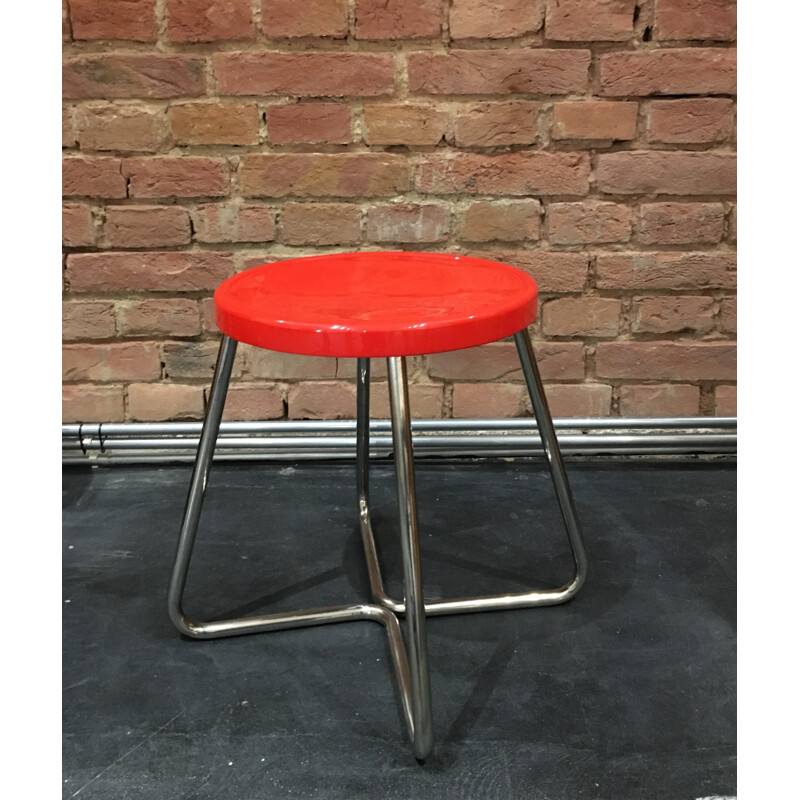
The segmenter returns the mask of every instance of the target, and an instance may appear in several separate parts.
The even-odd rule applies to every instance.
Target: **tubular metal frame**
[[[193,470],[167,596],[169,617],[180,632],[192,638],[207,639],[366,619],[381,623],[386,630],[406,724],[415,757],[422,762],[430,753],[433,745],[430,680],[427,653],[426,616],[548,605],[566,602],[578,592],[586,578],[587,562],[573,500],[529,336],[525,328],[514,337],[571,549],[575,567],[573,577],[560,588],[465,598],[426,600],[423,594],[406,364],[405,357],[387,357],[393,450],[397,486],[405,597],[400,601],[390,598],[384,590],[370,516],[368,475],[370,451],[369,388],[370,359],[358,358],[357,383],[356,462],[358,513],[373,602],[214,621],[190,620],[183,611],[182,601],[237,346],[236,340],[223,335]],[[398,618],[405,618],[405,638]]]

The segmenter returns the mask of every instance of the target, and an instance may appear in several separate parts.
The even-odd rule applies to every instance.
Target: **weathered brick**
[[[642,205],[640,212],[639,229],[639,241],[645,245],[672,245],[698,243],[715,243],[720,241],[723,233],[724,215],[724,206],[719,203],[655,203]]]
[[[227,194],[229,186],[228,164],[224,159],[193,157],[148,157],[123,159],[122,172],[128,180],[130,197],[149,198],[223,196]]]
[[[684,384],[660,384],[658,385],[624,385],[620,388],[619,399],[619,409],[622,417],[672,417],[695,416],[699,415],[700,387]]]
[[[654,35],[655,40],[706,40],[731,41],[736,39],[737,7],[736,0],[655,0]]]
[[[237,242],[261,242],[272,241],[275,237],[275,225],[276,211],[271,207],[253,204],[245,204],[233,202],[225,204],[203,204],[198,206],[192,215],[196,239],[201,242],[212,243]]]
[[[127,40],[147,42],[156,41],[155,16],[155,0],[69,0],[69,10],[71,22],[72,38],[76,40]]]
[[[62,355],[62,376],[65,381],[85,381],[108,382],[131,380],[157,380],[161,375],[160,361],[156,345],[151,342],[129,342],[124,343],[90,344],[71,344],[63,346]]]
[[[737,416],[737,387],[728,385],[720,385],[715,387],[715,416]]]
[[[545,38],[556,41],[626,41],[632,37],[636,0],[547,0],[545,31]]]
[[[393,195],[410,189],[409,163],[404,157],[392,155],[354,153],[350,154],[319,154],[247,155],[240,160],[239,176],[242,193],[246,196],[281,197],[285,196],[308,197],[355,197]]]
[[[638,106],[637,102],[590,101],[580,102],[567,101],[554,103],[553,112],[552,137],[559,140],[630,140],[636,137]]]
[[[205,341],[203,342],[166,342],[162,348],[162,356],[166,378],[184,379],[212,379],[220,345],[215,341]],[[238,352],[232,370],[232,377],[239,377],[242,373],[242,356]]]
[[[458,233],[461,240],[474,242],[535,240],[539,238],[542,209],[540,203],[536,200],[525,199],[514,201],[480,201],[472,203],[466,210]]]
[[[113,302],[103,301],[72,301],[62,303],[62,340],[67,341],[74,341],[113,338],[116,332],[115,326],[114,307]]]
[[[272,144],[315,144],[319,143],[344,144],[351,142],[351,110],[347,105],[336,103],[291,103],[268,106],[266,110],[267,136]]]
[[[571,49],[495,49],[491,50],[452,50],[446,53],[430,52],[416,52],[408,55],[409,90],[414,93],[439,95],[480,94],[493,95],[514,93],[531,94],[566,94],[585,91],[588,84],[588,71],[591,55],[589,50]]]
[[[107,244],[112,247],[127,248],[141,248],[189,244],[191,237],[189,215],[187,209],[177,206],[109,206],[106,210],[106,216],[104,229]]]
[[[98,422],[120,422],[124,420],[124,397],[122,385],[95,386],[84,384],[62,386],[62,423]]]
[[[455,120],[454,132],[456,145],[460,147],[491,147],[518,144],[533,144],[537,139],[537,117],[540,104],[532,101],[508,101],[465,104],[458,109]]]
[[[619,333],[621,305],[621,301],[613,298],[587,297],[578,298],[560,298],[547,301],[542,305],[542,330],[546,336],[572,336],[613,337]]]
[[[598,255],[596,263],[598,289],[697,289],[736,288],[736,253],[719,251],[709,252],[619,253],[603,253]]]
[[[633,151],[599,154],[596,174],[597,186],[600,191],[612,194],[640,194],[653,193],[669,195],[732,195],[736,193],[737,178],[736,155],[732,153],[667,151]]]
[[[443,20],[442,4],[437,0],[356,0],[356,39],[406,39],[439,37]]]
[[[669,381],[736,380],[736,344],[712,342],[674,342],[670,341],[648,342],[623,341],[619,342],[599,342],[596,346],[596,370],[598,377],[612,379],[657,380]]]
[[[299,13],[296,0],[261,0],[261,12],[262,28],[267,35],[273,37],[344,37],[348,32],[348,0],[305,0]]]
[[[336,377],[336,359],[327,357],[316,357],[269,351],[255,347],[247,348],[247,365],[249,373],[255,378],[278,380],[312,380]]]
[[[394,58],[389,53],[291,53],[247,52],[243,53],[217,53],[212,57],[220,94],[231,95],[281,95],[323,97],[359,97],[389,95],[394,92]]]
[[[199,96],[205,92],[205,58],[149,53],[103,53],[94,55],[82,55],[65,59],[62,74],[62,96],[66,99],[166,98]]]
[[[444,388],[443,384],[421,383],[410,383],[408,387],[410,412],[413,419],[437,419],[442,417],[442,413],[444,397]],[[373,380],[370,384],[370,417],[374,419],[390,419],[390,405],[388,383]]]
[[[81,204],[63,204],[62,209],[62,243],[64,247],[81,247],[94,246],[96,239],[96,234],[93,221],[91,208],[87,205]]]
[[[67,106],[62,106],[62,148],[70,148],[76,146],[76,138],[74,125],[72,115],[72,109]]]
[[[428,374],[435,378],[471,381],[476,380],[499,381],[519,381],[523,379],[518,355],[514,343],[498,342],[460,350],[427,355],[427,364]]]
[[[733,244],[737,242],[737,204],[732,204],[728,222],[728,230],[727,241]]]
[[[579,342],[542,342],[534,341],[533,346],[542,379],[546,381],[564,380],[569,381],[583,379],[585,373],[583,344]]]
[[[168,145],[171,140],[166,118],[162,110],[133,106],[109,105],[102,106],[79,106],[76,115],[78,138],[82,150],[94,150],[103,151],[110,150],[154,152]]]
[[[168,118],[176,144],[219,144],[250,145],[259,143],[259,114],[256,104],[227,102],[223,103],[187,103],[171,106],[168,111]]]
[[[590,166],[588,155],[581,153],[512,152],[490,155],[459,153],[454,156],[435,154],[425,159],[419,166],[417,177],[417,189],[426,193],[451,194],[461,193],[474,194],[521,195],[585,195],[588,191]]]
[[[355,380],[357,376],[357,359],[353,358],[337,358],[337,363],[336,378],[343,379]],[[387,364],[385,358],[372,358],[370,361],[370,380],[373,382],[380,379],[386,380],[388,375]],[[416,358],[408,359],[408,369],[409,373],[415,372],[415,362],[422,359]]]
[[[233,274],[233,262],[229,253],[209,252],[119,252],[107,253],[75,254],[67,257],[67,273],[71,290],[77,292],[146,291],[193,291],[214,289],[225,279]]]
[[[285,203],[281,213],[282,242],[293,245],[312,245],[316,246],[354,244],[361,240],[361,208],[354,204],[320,203]]]
[[[483,0],[453,0],[450,11],[450,35],[452,39],[487,38],[507,38],[521,36],[539,31],[544,19],[544,3],[540,0]]]
[[[293,419],[351,419],[355,417],[356,405],[355,386],[351,383],[336,381],[313,381],[292,385],[288,394],[288,418]]]
[[[116,315],[120,336],[146,336],[150,337],[167,336],[177,337],[198,335],[201,331],[198,307],[196,300],[182,299],[147,299],[135,301],[124,301],[117,303]]]
[[[495,383],[455,383],[453,387],[452,404],[453,418],[506,418],[523,416],[525,412],[525,386],[517,384]]]
[[[707,333],[713,328],[714,302],[712,297],[692,296],[681,296],[679,297],[655,297],[635,298],[632,309],[633,315],[631,328],[634,333],[674,333],[688,331],[699,333]]]
[[[283,393],[281,387],[272,383],[240,383],[231,385],[227,394],[222,420],[253,421],[279,419],[284,416],[284,406]]]
[[[549,410],[554,418],[591,418],[606,417],[610,416],[612,389],[610,385],[595,383],[590,384],[548,384],[545,388]]]
[[[366,224],[366,236],[369,241],[387,243],[437,242],[446,239],[449,231],[449,213],[446,207],[436,204],[403,203],[372,206],[367,209]]]
[[[662,143],[707,143],[725,140],[730,137],[734,127],[734,105],[732,100],[724,98],[694,98],[683,100],[668,100],[654,101],[650,104],[647,135],[648,141]]]
[[[720,302],[719,321],[720,327],[724,332],[733,333],[737,332],[737,297],[724,297]]]
[[[62,4],[62,42],[66,43],[67,42],[72,41],[71,25],[69,17],[69,8],[67,0],[61,0]]]
[[[465,254],[509,264],[529,273],[536,282],[540,292],[575,292],[583,289],[587,279],[590,259],[588,253],[555,252],[539,250],[484,250],[478,251],[470,250]]]
[[[194,420],[204,418],[204,400],[203,387],[190,385],[133,383],[128,388],[128,408],[130,420],[138,421]]]
[[[600,56],[600,77],[601,93],[608,96],[630,96],[690,94],[731,94],[736,92],[736,51],[728,48],[677,48],[673,49],[610,53]]]
[[[87,196],[95,198],[118,199],[126,197],[126,181],[121,171],[121,160],[116,158],[92,158],[70,157],[62,160],[62,193],[66,196]]]
[[[203,42],[223,40],[245,40],[254,38],[255,32],[252,16],[252,7],[251,0],[166,0],[167,16],[167,29],[169,40],[177,42]]]
[[[624,242],[630,239],[632,212],[628,206],[612,203],[590,201],[582,203],[551,203],[547,209],[547,219],[550,243],[563,245]]]
[[[445,135],[449,120],[449,113],[432,105],[380,104],[378,105],[365,105],[363,110],[365,125],[365,142],[371,145],[436,145]]]
[[[200,300],[199,304],[201,319],[202,330],[216,333],[220,331],[216,323],[216,309],[214,304],[213,297],[207,297]]]

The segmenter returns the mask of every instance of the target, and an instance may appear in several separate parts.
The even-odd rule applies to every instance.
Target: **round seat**
[[[529,275],[511,266],[479,258],[458,255],[403,252],[366,252],[324,255],[290,259],[246,270],[224,281],[214,293],[218,329],[238,341],[276,351],[308,355],[350,357],[389,357],[430,353],[465,348],[502,339],[524,329],[537,315],[537,285]]]

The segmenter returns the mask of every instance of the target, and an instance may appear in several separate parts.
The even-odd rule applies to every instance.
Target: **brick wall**
[[[735,3],[728,0],[108,0],[64,0],[63,420],[74,421],[197,419],[203,414],[218,342],[211,299],[214,286],[236,271],[280,258],[353,249],[408,249],[470,253],[508,262],[532,273],[540,285],[540,314],[531,329],[554,416],[734,415],[736,411]],[[353,361],[286,356],[241,346],[225,416],[240,419],[343,417],[354,415]],[[513,344],[504,341],[468,351],[421,356],[410,363],[412,406],[417,417],[510,416],[529,413]],[[384,367],[375,363],[374,414],[388,413]]]

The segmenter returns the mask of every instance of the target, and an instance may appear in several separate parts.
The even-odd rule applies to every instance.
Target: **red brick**
[[[259,144],[259,115],[257,106],[253,104],[225,102],[227,103],[188,103],[171,106],[168,111],[168,120],[177,144],[221,144],[244,145]]]
[[[248,155],[241,159],[239,170],[241,190],[245,196],[286,197],[353,197],[393,195],[410,189],[409,163],[404,157],[392,155],[354,153],[350,154],[316,154]]]
[[[596,263],[597,289],[696,289],[736,288],[736,253],[721,252],[657,253],[603,253],[598,255]]]
[[[136,421],[196,420],[204,417],[204,398],[203,387],[177,384],[149,384],[133,383],[128,388],[128,407],[130,419]]]
[[[272,241],[275,237],[275,223],[276,211],[270,207],[260,205],[231,202],[227,204],[200,204],[192,215],[196,239],[201,242],[213,243],[236,242],[261,242]]]
[[[283,418],[285,412],[283,396],[281,387],[270,383],[242,383],[231,385],[227,394],[223,415],[223,420],[254,421],[277,419]]]
[[[299,12],[296,0],[262,0],[261,5],[262,28],[267,35],[273,37],[344,37],[348,32],[348,0],[305,0]]]
[[[566,94],[586,91],[588,84],[588,71],[591,55],[589,50],[557,49],[495,49],[491,50],[452,50],[446,53],[430,52],[419,52],[408,54],[409,90],[414,93],[439,95],[480,94],[494,95],[515,93],[530,94]]]
[[[107,105],[96,107],[80,106],[76,115],[79,142],[82,150],[112,150],[154,152],[170,144],[170,134],[165,115],[161,109],[156,110],[147,108],[132,106]]]
[[[247,349],[247,363],[249,373],[256,378],[278,380],[312,380],[336,377],[336,359],[328,357],[317,357],[275,352],[253,347]]]
[[[72,291],[81,292],[149,291],[193,291],[213,289],[233,273],[233,262],[229,253],[209,252],[121,252],[117,253],[96,253],[71,255],[67,257],[67,273]]]
[[[452,39],[485,38],[504,38],[517,37],[536,32],[541,28],[544,18],[544,3],[540,0],[506,0],[490,2],[483,0],[453,0],[450,11],[450,35]]]
[[[408,383],[410,413],[413,419],[437,419],[442,417],[444,394],[444,388],[443,384],[419,383]],[[374,381],[370,382],[370,417],[374,419],[390,419],[390,405],[388,383]]]
[[[624,242],[629,240],[631,232],[631,209],[627,206],[611,203],[589,201],[582,203],[551,203],[547,210],[547,218],[549,233],[550,244],[564,245]]]
[[[293,419],[351,419],[355,417],[356,405],[355,386],[351,383],[332,381],[317,381],[295,384],[289,389],[288,398],[288,418]]]
[[[737,297],[724,297],[720,302],[719,321],[720,327],[725,332],[734,334],[737,330]]]
[[[647,136],[649,141],[663,143],[707,143],[726,140],[732,134],[734,127],[734,105],[732,100],[723,98],[694,98],[683,100],[671,100],[653,101],[650,105]]]
[[[612,389],[610,385],[600,384],[548,384],[545,388],[548,405],[553,418],[593,418],[606,417],[610,416]]]
[[[65,196],[88,196],[97,198],[118,199],[126,197],[126,181],[121,171],[121,160],[116,158],[92,158],[70,157],[62,160],[62,191]]]
[[[200,96],[205,93],[205,58],[149,53],[103,53],[65,58],[62,75],[62,96],[66,99],[164,98]]]
[[[593,297],[581,297],[579,298],[562,298],[546,301],[542,307],[542,330],[546,336],[572,336],[613,337],[619,333],[621,301],[617,299]]]
[[[355,380],[357,376],[357,359],[353,358],[337,358],[336,378],[343,379]],[[372,358],[370,361],[370,378],[373,383],[379,379],[387,380],[388,371],[385,358]],[[408,371],[413,374],[416,368],[416,362],[422,358],[417,357],[409,360],[408,365]]]
[[[210,297],[201,299],[199,304],[201,317],[202,330],[216,333],[219,332],[215,319],[216,313],[213,297]]]
[[[366,105],[363,110],[365,126],[365,142],[371,145],[436,145],[444,137],[449,121],[449,113],[434,106],[423,105],[380,104],[382,105]]]
[[[160,361],[157,348],[153,342],[132,342],[128,343],[94,344],[80,344],[64,345],[62,352],[62,378],[67,381],[86,381],[109,382],[124,380],[156,380],[160,378],[161,372]]]
[[[351,142],[351,110],[347,105],[335,103],[292,103],[268,106],[266,110],[267,136],[272,144],[314,144],[318,143],[345,144]]]
[[[67,0],[61,0],[62,4],[62,42],[68,42],[72,40],[71,25],[69,17],[69,8]]]
[[[318,203],[285,203],[281,213],[282,242],[293,245],[312,245],[316,246],[354,244],[359,243],[361,236],[361,210],[359,206],[352,204]]]
[[[580,102],[565,101],[554,103],[553,110],[552,138],[560,140],[630,140],[636,137],[638,106],[637,102],[596,102],[592,101]]]
[[[518,144],[533,144],[537,139],[537,117],[540,103],[528,101],[508,101],[465,104],[457,112],[455,122],[455,144],[460,147],[491,147]]]
[[[737,7],[736,0],[656,0],[655,7],[654,39],[659,40],[706,40],[731,41],[736,39]]]
[[[428,373],[431,377],[445,379],[470,380],[506,381],[510,380],[519,381],[523,379],[517,349],[513,343],[499,342],[460,350],[427,355],[427,365]]]
[[[62,148],[70,148],[76,146],[76,138],[72,116],[72,109],[67,106],[62,106]]]
[[[228,166],[224,159],[191,157],[148,157],[123,159],[122,172],[129,182],[130,197],[151,198],[222,196],[227,194],[229,186]]]
[[[679,297],[658,297],[636,298],[633,304],[633,316],[631,330],[635,333],[674,333],[688,331],[699,333],[707,333],[713,328],[714,302],[712,297],[692,296],[681,296]]]
[[[95,245],[96,235],[91,208],[82,204],[63,204],[62,209],[62,243],[64,247],[85,247]]]
[[[506,418],[523,416],[525,412],[525,403],[526,391],[524,385],[499,383],[457,383],[453,384],[452,411],[454,418]]]
[[[191,237],[189,215],[187,209],[177,206],[109,206],[106,210],[106,217],[104,229],[107,244],[112,247],[127,248],[141,248],[189,244]]]
[[[469,250],[467,254],[512,265],[530,274],[536,281],[540,292],[574,292],[583,290],[588,276],[589,257],[587,253],[556,252],[537,250],[485,250],[477,251]]]
[[[451,194],[461,193],[474,194],[527,195],[585,195],[589,187],[590,162],[586,153],[513,152],[493,155],[458,153],[454,156],[434,155],[427,158],[420,164],[417,179],[417,189],[426,193]]]
[[[101,39],[112,40],[155,41],[156,37],[155,20],[155,0],[69,0],[69,8],[72,30],[72,38],[76,40],[92,40]]]
[[[620,388],[619,409],[622,417],[674,417],[695,416],[699,415],[700,387],[683,384],[662,384],[660,385],[624,385]]]
[[[646,245],[670,245],[698,243],[715,243],[720,241],[723,233],[724,215],[724,207],[719,203],[655,203],[642,205],[640,212],[639,233],[639,241]]]
[[[737,386],[720,385],[715,387],[715,400],[716,404],[715,411],[715,416],[737,416]]]
[[[220,345],[215,341],[205,341],[203,342],[169,342],[163,345],[162,354],[165,377],[183,379],[205,379],[210,381],[213,375]],[[239,377],[243,370],[243,359],[241,353],[237,353],[232,372],[234,378]]]
[[[597,187],[600,191],[612,194],[643,194],[652,193],[670,195],[732,195],[736,193],[737,182],[736,155],[731,153],[667,151],[631,151],[633,152],[600,153],[596,173]]]
[[[677,48],[651,51],[610,53],[600,57],[600,81],[602,94],[612,96],[641,96],[657,94],[733,94],[736,90],[736,50],[724,48]]]
[[[122,386],[95,386],[82,384],[62,386],[62,423],[99,422],[120,422],[124,420],[124,399]]]
[[[580,380],[584,378],[585,369],[584,364],[584,348],[581,342],[544,342],[534,341],[533,346],[541,375],[544,381],[567,380]]]
[[[175,42],[203,42],[225,40],[239,40],[254,39],[255,29],[253,24],[251,0],[166,0],[168,38]]]
[[[135,301],[123,301],[118,303],[116,313],[120,336],[146,336],[150,337],[169,336],[177,337],[198,335],[201,331],[198,307],[196,300],[182,299],[147,299]]]
[[[633,33],[633,20],[636,4],[636,0],[547,0],[545,31],[545,39],[557,41],[625,41],[631,38]]]
[[[434,204],[403,203],[372,206],[367,209],[366,224],[366,236],[369,241],[383,243],[439,242],[447,238],[449,230],[449,212],[446,207]]]
[[[733,244],[737,243],[737,208],[736,204],[732,204],[728,222],[728,230],[727,241]]]
[[[75,341],[113,338],[116,333],[113,302],[104,301],[73,301],[62,303],[62,340],[67,341]]]
[[[736,380],[736,344],[711,342],[624,342],[599,342],[596,346],[596,371],[599,378],[618,379],[683,381]]]
[[[480,201],[472,203],[466,210],[459,231],[459,239],[475,242],[535,240],[539,238],[542,209],[540,203],[536,200],[525,199],[516,201]]]
[[[406,39],[439,37],[443,20],[442,5],[439,0],[356,0],[356,39]]]
[[[389,53],[307,53],[248,52],[244,53],[216,53],[213,59],[220,95],[282,95],[322,97],[356,97],[388,95],[394,93],[394,58]]]

